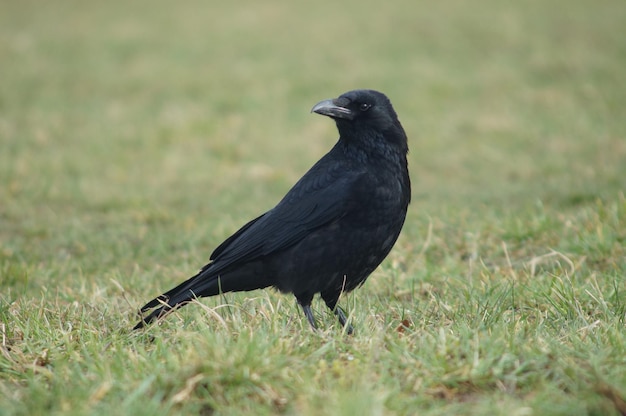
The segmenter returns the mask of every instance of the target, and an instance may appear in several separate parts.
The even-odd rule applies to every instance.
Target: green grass
[[[0,415],[221,414],[373,414],[626,415],[626,81],[625,7],[620,0],[429,2],[231,2],[28,2],[3,3],[0,30]],[[362,288],[342,298],[357,332],[347,337],[322,303],[313,303],[323,330],[313,334],[292,297],[268,291],[224,295],[183,309],[142,333],[130,333],[138,306],[192,274],[222,240],[248,220],[271,206],[337,139],[331,121],[308,113],[313,103],[354,88],[376,88],[389,94],[409,135],[413,200],[403,234],[389,257]]]

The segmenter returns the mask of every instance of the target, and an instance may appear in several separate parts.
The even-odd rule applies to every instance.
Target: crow
[[[345,313],[337,304],[341,294],[359,287],[390,252],[403,227],[411,194],[407,160],[408,147],[406,134],[388,98],[382,93],[372,90],[353,90],[336,98],[319,102],[310,111],[334,119],[339,133],[339,139],[329,152],[323,157],[300,179],[274,208],[247,223],[215,249],[206,265],[194,276],[141,307],[142,320],[132,329],[138,329],[197,298],[212,296],[227,292],[245,291],[273,287],[284,293],[292,293],[301,307],[311,327],[318,329],[310,306],[315,294],[319,293],[327,306],[337,317],[343,327],[348,323]],[[345,330],[350,334],[353,329],[349,323]]]

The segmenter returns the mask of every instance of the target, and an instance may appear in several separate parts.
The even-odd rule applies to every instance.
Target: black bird
[[[388,254],[400,234],[410,200],[410,181],[407,166],[407,137],[388,98],[382,93],[371,90],[354,90],[334,99],[322,101],[314,106],[311,111],[334,119],[340,136],[335,146],[303,176],[274,208],[246,224],[214,250],[208,263],[196,275],[141,307],[141,314],[154,309],[133,328],[138,329],[167,313],[190,302],[195,298],[213,296],[224,292],[253,290],[272,286],[285,293],[293,293],[313,329],[317,327],[310,305],[317,292],[345,327],[347,319],[344,312],[337,304],[340,295],[361,285]]]

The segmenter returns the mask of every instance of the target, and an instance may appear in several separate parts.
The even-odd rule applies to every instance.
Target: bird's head
[[[314,106],[311,111],[334,119],[342,138],[357,137],[367,137],[373,135],[386,137],[392,141],[396,141],[402,148],[406,147],[406,136],[395,111],[386,95],[375,90],[354,90],[345,93],[337,98],[321,101]]]
[[[383,94],[377,91],[371,90],[354,90],[343,94],[337,98],[324,100],[316,104],[310,111],[333,118],[339,123],[343,121],[356,123],[377,124],[383,126],[394,123],[398,119],[388,98]]]

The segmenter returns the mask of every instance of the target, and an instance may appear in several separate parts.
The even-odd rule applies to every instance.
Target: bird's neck
[[[368,132],[355,134],[351,133],[342,133],[337,144],[345,155],[351,159],[364,163],[384,164],[389,163],[395,166],[406,166],[407,162],[406,154],[407,156],[406,139],[401,139],[394,135],[387,136],[380,133],[374,133]],[[400,139],[399,143],[392,142],[395,139]]]

